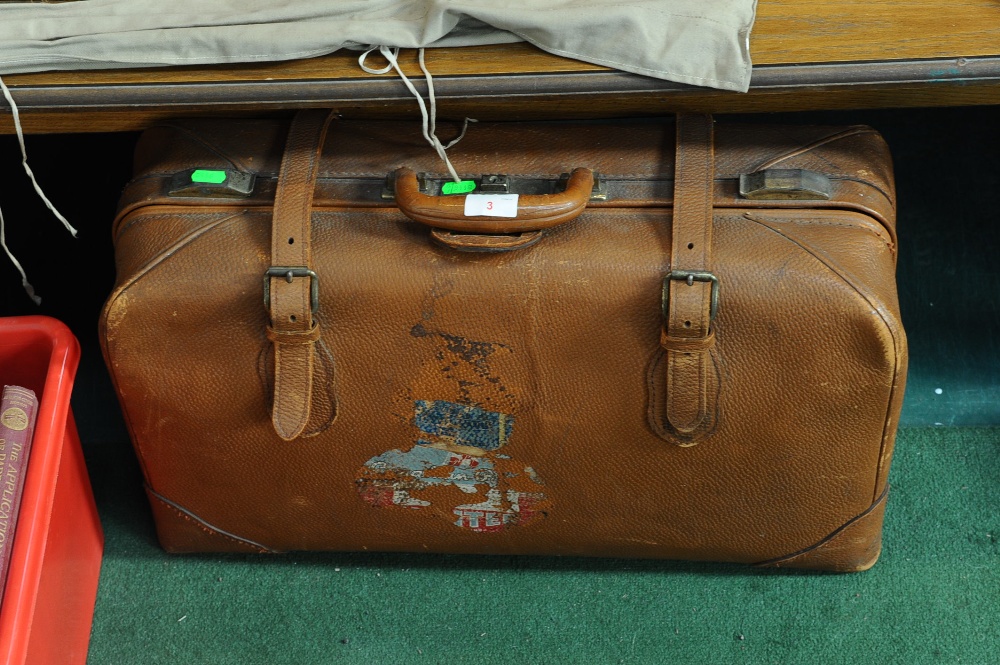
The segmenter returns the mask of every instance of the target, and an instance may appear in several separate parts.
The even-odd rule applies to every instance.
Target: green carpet
[[[168,556],[157,545],[135,465],[119,445],[91,445],[87,453],[107,540],[90,651],[90,664],[195,664],[430,663],[673,663],[848,664],[995,663],[1000,656],[1000,428],[904,428],[896,449],[882,560],[866,573],[843,575],[758,570],[726,565],[616,560],[361,554],[300,554],[280,556]]]

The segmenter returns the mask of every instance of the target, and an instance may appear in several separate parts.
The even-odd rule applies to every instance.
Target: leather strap
[[[660,344],[666,353],[666,392],[665,417],[671,428],[683,441],[682,445],[692,445],[714,426],[717,396],[717,373],[711,356],[715,341],[712,320],[714,314],[713,291],[719,288],[712,271],[713,190],[714,168],[713,123],[711,116],[679,114],[677,120],[674,203],[673,209],[672,246],[670,261],[671,272],[664,283],[664,326]]]
[[[313,317],[318,287],[317,278],[311,269],[311,211],[321,152],[333,113],[327,110],[307,110],[296,114],[290,129],[280,169],[273,211],[271,257],[272,264],[265,277],[265,291],[270,321],[267,335],[274,347],[274,387],[272,421],[276,432],[283,440],[293,440],[304,431],[310,415],[315,341],[319,338],[319,325]]]

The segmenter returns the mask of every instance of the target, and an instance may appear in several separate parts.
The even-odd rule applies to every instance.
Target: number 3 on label
[[[492,195],[470,194],[465,197],[464,212],[465,217],[482,216],[503,217],[516,218],[518,207],[518,194],[496,194]]]

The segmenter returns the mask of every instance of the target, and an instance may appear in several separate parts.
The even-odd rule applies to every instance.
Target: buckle
[[[664,277],[662,293],[662,310],[665,319],[669,319],[669,281],[685,281],[690,287],[695,282],[711,282],[710,305],[710,313],[709,326],[713,322],[717,314],[719,289],[719,280],[713,273],[704,271],[696,271],[674,270]]]
[[[319,300],[318,275],[312,270],[306,267],[286,266],[272,266],[265,273],[263,277],[263,283],[264,305],[266,310],[270,313],[270,279],[273,277],[284,277],[288,283],[291,283],[295,277],[310,277],[310,303],[311,313],[315,314],[318,308]]]

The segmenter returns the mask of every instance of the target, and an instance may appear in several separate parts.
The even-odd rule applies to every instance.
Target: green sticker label
[[[457,194],[462,194],[471,192],[475,190],[476,186],[475,182],[470,180],[466,180],[458,182],[447,182],[442,185],[442,193],[446,195]]]
[[[215,170],[199,169],[192,172],[191,177],[192,183],[215,184],[222,184],[227,178],[227,173],[223,170]]]

